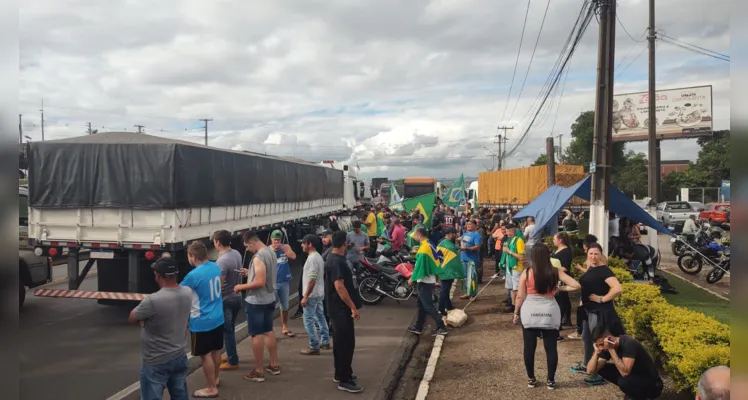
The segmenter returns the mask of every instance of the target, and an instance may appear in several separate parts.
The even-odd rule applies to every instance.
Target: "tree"
[[[730,169],[731,165],[730,152],[730,130],[716,131],[711,137],[698,138],[698,143],[701,147],[696,162],[689,164],[689,168],[682,172],[675,172],[664,177],[661,184],[663,199],[674,200],[680,193],[680,188],[713,187],[719,187],[722,180],[730,180]]]
[[[637,153],[630,151],[625,154],[625,161],[623,167],[618,168],[618,173],[613,180],[613,185],[629,197],[637,196],[638,198],[646,197],[648,193],[648,184],[647,180],[648,174],[648,164],[644,153]]]
[[[538,156],[538,158],[530,165],[533,166],[542,166],[547,165],[548,161],[548,158],[546,154],[542,154]]]
[[[565,164],[578,165],[583,165],[585,172],[589,172],[589,165],[592,160],[592,156],[594,133],[594,111],[581,112],[571,127],[571,134],[572,138],[571,142],[565,151],[564,160]],[[625,162],[624,150],[625,144],[622,142],[615,142],[613,146],[612,176],[615,177],[620,169],[624,168]]]

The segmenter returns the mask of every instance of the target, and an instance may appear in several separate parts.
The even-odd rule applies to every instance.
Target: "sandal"
[[[295,336],[295,335],[292,331],[288,330],[283,332],[282,331],[282,335],[286,336],[290,338],[296,337]]]
[[[218,393],[212,395],[208,394],[205,394],[204,389],[203,389],[193,392],[192,397],[195,398],[218,398]]]

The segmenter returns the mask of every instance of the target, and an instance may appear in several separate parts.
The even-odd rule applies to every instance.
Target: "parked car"
[[[673,201],[671,202],[663,202],[657,205],[657,217],[664,225],[668,225],[674,223],[686,221],[692,215],[698,216],[698,212],[694,210],[688,202]]]
[[[689,201],[688,203],[691,205],[692,209],[693,209],[700,212],[701,211],[703,211],[706,207],[703,203],[694,201]]]
[[[708,221],[711,223],[721,223],[719,224],[730,222],[730,203],[708,203],[704,208],[699,214],[699,219],[702,220]]]

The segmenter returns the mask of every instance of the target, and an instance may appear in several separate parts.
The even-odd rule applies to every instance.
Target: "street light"
[[[24,136],[27,140],[27,142],[31,142],[32,140],[33,139],[29,136]]]

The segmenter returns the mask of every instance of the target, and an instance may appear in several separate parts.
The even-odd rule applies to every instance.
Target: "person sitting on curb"
[[[614,336],[602,325],[598,325],[593,331],[592,335],[594,352],[587,366],[587,373],[591,376],[596,374],[619,387],[625,395],[625,399],[657,399],[663,392],[663,383],[653,359],[641,343],[632,337],[627,335]]]

